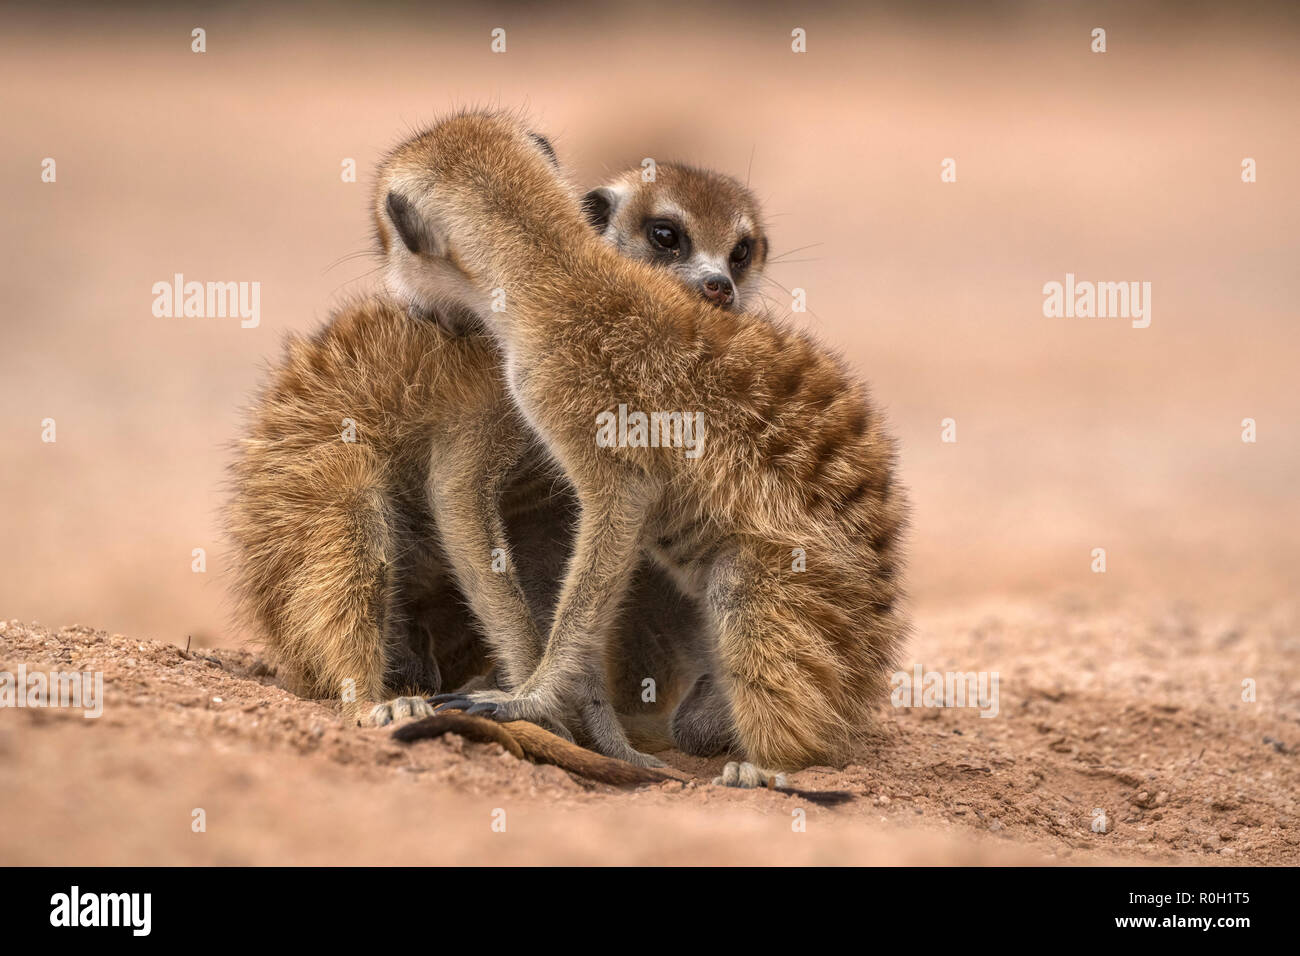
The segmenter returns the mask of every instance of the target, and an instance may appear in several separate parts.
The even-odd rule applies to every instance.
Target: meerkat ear
[[[385,208],[388,218],[410,252],[417,254],[428,254],[434,251],[436,243],[426,224],[413,205],[404,197],[398,193],[390,191],[386,198]]]
[[[530,132],[529,135],[547,156],[552,166],[559,167],[558,158],[552,145],[547,138],[539,134]]]
[[[605,232],[618,205],[620,197],[613,189],[606,187],[599,187],[588,192],[581,201],[581,205],[584,216],[590,225],[599,233]]]

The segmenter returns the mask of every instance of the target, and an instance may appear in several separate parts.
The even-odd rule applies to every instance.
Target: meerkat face
[[[547,139],[523,129],[506,117],[487,113],[467,113],[451,118],[396,148],[380,165],[373,210],[376,237],[386,263],[386,283],[391,294],[404,303],[413,316],[439,322],[456,335],[478,330],[492,317],[493,290],[456,255],[456,235],[471,239],[476,231],[457,214],[468,205],[450,184],[464,184],[466,178],[455,175],[462,160],[469,164],[486,152],[511,156],[510,168],[501,170],[501,175],[522,186],[531,178],[554,187],[557,159]],[[527,141],[528,150],[507,149],[505,140]]]
[[[768,242],[757,201],[748,188],[729,176],[681,164],[658,164],[653,182],[643,182],[640,168],[627,172],[608,184],[591,191],[583,198],[583,210],[590,224],[622,254],[669,269],[688,287],[722,308],[739,309],[755,290],[767,258]]]

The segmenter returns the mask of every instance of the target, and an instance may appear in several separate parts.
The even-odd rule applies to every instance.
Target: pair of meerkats
[[[449,707],[503,721],[528,721],[643,768],[663,765],[637,748],[671,745],[694,755],[734,754],[721,780],[742,787],[773,781],[777,772],[839,760],[885,686],[907,627],[899,605],[905,502],[895,475],[895,446],[861,382],[812,338],[745,310],[766,260],[768,241],[750,190],[726,175],[662,164],[653,183],[633,171],[580,198],[562,178],[550,144],[507,114],[468,111],[440,122],[394,150],[380,165],[373,212],[390,290],[343,306],[314,337],[294,340],[257,402],[235,464],[230,526],[237,550],[237,595],[289,687],[303,696],[352,699],[377,724]],[[680,412],[651,422],[663,441],[598,441],[598,423],[629,410]],[[680,428],[692,413],[702,423],[695,455],[683,453]]]

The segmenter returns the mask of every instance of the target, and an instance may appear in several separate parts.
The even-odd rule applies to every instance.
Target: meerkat
[[[577,198],[531,133],[509,115],[469,111],[444,120],[395,151],[385,166],[389,206],[401,208],[390,270],[408,270],[412,286],[430,268],[462,283],[469,302],[504,295],[505,310],[480,312],[502,353],[510,397],[576,490],[581,510],[573,554],[536,670],[516,688],[437,697],[440,706],[503,720],[547,721],[572,710],[597,751],[651,767],[656,760],[631,748],[611,704],[601,669],[609,634],[643,549],[700,605],[713,643],[716,667],[695,689],[714,719],[729,722],[741,761],[730,764],[722,782],[746,785],[820,762],[838,763],[883,691],[908,625],[900,603],[906,504],[896,473],[896,448],[862,382],[812,337],[746,313],[712,308],[661,271],[621,256],[591,234]],[[616,406],[705,416],[703,453],[691,458],[674,441],[601,443],[598,430]]]
[[[341,308],[314,337],[291,337],[283,359],[253,406],[249,428],[232,465],[234,489],[227,522],[236,547],[236,592],[243,618],[259,633],[286,686],[302,696],[345,700],[349,714],[379,724],[430,713],[424,698],[444,688],[481,683],[491,658],[502,686],[516,687],[535,669],[576,524],[576,502],[561,475],[542,457],[505,393],[495,345],[478,331],[476,313],[452,290],[423,273],[414,284],[397,283],[392,296],[364,297]],[[625,174],[589,194],[589,223],[616,249],[651,261],[722,308],[738,308],[765,264],[767,241],[758,204],[749,190],[728,176],[676,164],[660,164],[656,183]],[[691,646],[699,612],[655,568],[647,566],[636,575],[631,603],[609,667],[625,718],[642,739],[671,742],[667,707],[645,706],[641,682],[650,675],[664,704],[674,704],[710,663]],[[691,752],[718,751],[727,742],[692,720],[689,705],[680,718],[683,747]],[[384,187],[374,215],[381,252],[401,241],[387,222],[397,214]]]

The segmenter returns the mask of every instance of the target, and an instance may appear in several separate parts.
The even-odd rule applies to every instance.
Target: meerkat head
[[[643,181],[641,169],[633,169],[583,197],[583,211],[595,230],[625,256],[669,269],[688,287],[719,307],[739,309],[757,285],[767,257],[768,242],[758,201],[745,185],[725,174],[676,163],[657,164],[653,182]]]
[[[471,331],[491,319],[492,292],[467,264],[476,260],[464,244],[483,238],[485,249],[500,248],[473,217],[474,201],[468,193],[488,171],[511,184],[511,195],[531,197],[511,212],[527,219],[530,232],[592,228],[622,254],[669,270],[685,286],[720,307],[738,309],[758,282],[767,257],[768,243],[759,205],[750,190],[729,176],[680,164],[659,164],[654,182],[642,182],[639,167],[588,193],[580,205],[583,219],[575,217],[576,197],[556,175],[558,164],[551,143],[505,114],[465,113],[450,118],[396,148],[379,166],[373,211],[377,239],[385,260],[387,287],[414,315],[437,321],[455,333]]]
[[[480,231],[473,217],[476,170],[490,168],[517,187],[515,194],[537,196],[537,203],[521,205],[518,211],[533,231],[547,228],[552,219],[582,225],[576,211],[576,195],[561,183],[557,192],[555,152],[546,138],[525,129],[510,116],[488,112],[467,112],[450,117],[397,147],[379,165],[372,212],[377,240],[386,264],[386,286],[414,315],[439,322],[457,334],[475,330],[490,316],[492,296],[488,283],[470,269],[468,251]],[[486,249],[491,247],[491,236],[483,236]]]

